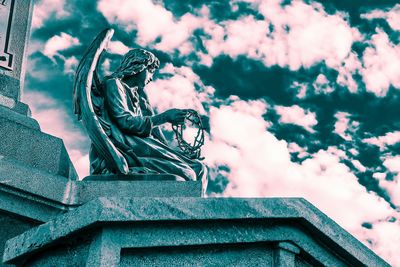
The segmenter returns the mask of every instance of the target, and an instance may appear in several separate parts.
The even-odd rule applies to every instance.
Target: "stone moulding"
[[[120,176],[114,176],[90,177],[81,181],[70,180],[65,177],[51,174],[39,169],[35,170],[20,163],[8,159],[0,155],[0,209],[39,222],[46,222],[50,220],[61,213],[67,212],[99,197],[110,197],[114,196],[133,197],[200,197],[202,193],[202,188],[201,181],[182,182],[165,179],[169,177],[161,176],[162,181],[153,180],[149,175],[142,175],[146,180],[136,180],[135,175],[125,176],[123,180]]]
[[[255,199],[220,198],[128,198],[99,198],[7,241],[3,259],[5,263],[19,264],[28,262],[31,257],[37,259],[56,245],[78,236],[82,236],[89,232],[94,233],[85,259],[87,266],[118,266],[122,261],[126,261],[129,251],[140,251],[150,247],[152,253],[162,248],[177,248],[199,246],[219,246],[223,244],[259,244],[275,244],[275,263],[294,262],[297,255],[307,258],[312,263],[328,266],[348,265],[353,266],[389,266],[388,264],[306,200],[299,198],[277,198]]]

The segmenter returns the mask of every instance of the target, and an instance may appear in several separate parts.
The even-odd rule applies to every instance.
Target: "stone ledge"
[[[0,124],[1,128],[0,135],[0,155],[8,159],[16,161],[31,167],[34,169],[39,169],[47,172],[51,174],[63,176],[72,180],[76,180],[77,176],[76,172],[71,162],[62,140],[56,137],[44,133],[40,131],[6,119],[0,118]]]
[[[117,196],[132,197],[200,197],[202,193],[202,186],[200,181],[192,181],[188,182],[174,181],[177,179],[174,175],[157,175],[154,179],[145,174],[147,180],[138,181],[132,180],[144,175],[135,175],[124,177],[124,179],[118,180],[118,176],[105,176],[105,179],[99,180],[87,180],[79,181],[69,180],[64,177],[55,175],[39,170],[35,170],[20,163],[8,160],[0,157],[0,209],[41,222],[46,222],[61,213],[68,211],[99,197],[113,197]],[[172,180],[166,181],[159,181],[160,177],[165,178],[167,176]]]
[[[390,266],[324,214],[304,199],[292,198],[251,199],[195,198],[100,198],[88,203],[49,222],[26,232],[21,235],[7,241],[3,261],[7,263],[15,263],[28,255],[35,253],[78,232],[84,231],[89,228],[115,226],[128,223],[179,222],[190,226],[193,222],[209,221],[222,222],[229,220],[233,222],[244,221],[275,220],[288,222],[292,225],[301,225],[309,235],[345,258],[347,262],[359,263],[369,266]],[[306,242],[300,246],[308,246]]]
[[[25,115],[22,115],[6,107],[0,106],[0,124],[4,121],[12,122],[31,128],[35,130],[40,130],[40,127],[37,121],[34,119]],[[27,106],[26,107],[29,109]]]

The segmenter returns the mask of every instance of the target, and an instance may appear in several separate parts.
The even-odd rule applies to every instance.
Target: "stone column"
[[[32,0],[0,0],[0,106],[6,107],[19,113],[26,115],[30,115],[28,106],[20,102],[21,93],[23,88],[26,66],[26,50],[30,32],[33,5]]]
[[[295,267],[295,259],[296,255],[300,253],[300,249],[295,245],[291,243],[287,242],[279,242],[276,249],[275,254],[275,260],[274,258],[275,265],[273,266],[280,267]]]

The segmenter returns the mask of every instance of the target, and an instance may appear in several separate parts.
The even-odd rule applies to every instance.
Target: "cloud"
[[[351,52],[343,61],[341,65],[337,68],[338,72],[337,83],[342,86],[346,87],[351,93],[357,93],[358,91],[358,84],[356,80],[357,79],[354,79],[353,75],[358,74],[362,67],[362,64],[357,55],[353,52]]]
[[[393,132],[389,132],[382,136],[366,138],[362,140],[363,142],[374,145],[379,147],[382,152],[387,146],[390,146],[400,142],[400,131],[395,131]]]
[[[385,190],[389,197],[391,202],[400,210],[400,197],[399,193],[400,187],[400,156],[393,156],[383,157],[383,165],[390,173],[394,174],[394,177],[389,179],[387,173],[375,173],[375,177],[379,182],[379,186]]]
[[[393,172],[400,173],[400,156],[397,156],[393,157],[389,157],[384,160],[383,164],[389,171]]]
[[[201,82],[199,77],[188,67],[182,67],[178,68],[169,63],[158,72],[164,75],[170,75],[171,77],[164,79],[159,79],[147,85],[146,90],[151,103],[155,105],[160,112],[172,108],[189,108],[197,110],[201,115],[206,113],[204,105],[211,101],[211,97],[214,93],[214,89],[209,86],[204,86]],[[197,84],[198,89],[195,88]]]
[[[298,99],[302,99],[306,98],[308,89],[308,85],[304,83],[301,83],[297,81],[295,81],[289,86],[290,90],[292,90],[296,92],[296,96]]]
[[[34,6],[32,21],[32,25],[33,29],[39,28],[43,26],[43,25],[53,14],[58,18],[62,18],[68,16],[69,14],[65,9],[66,0],[39,0]]]
[[[251,16],[242,17],[240,20],[224,21],[218,25],[210,24],[205,25],[204,30],[209,37],[203,41],[209,55],[215,57],[221,54],[226,54],[234,58],[242,54],[254,59],[262,60],[266,66],[275,66],[288,67],[292,70],[297,70],[302,67],[309,68],[314,65],[323,62],[331,68],[338,68],[351,51],[351,45],[362,37],[357,29],[350,27],[342,13],[330,15],[325,12],[322,5],[314,3],[309,5],[299,1],[294,1],[283,7],[279,1],[250,1],[255,9],[263,15],[265,19],[261,20]]]
[[[124,0],[100,0],[97,6],[98,10],[103,14],[110,23],[117,23],[121,25],[128,31],[137,30],[137,38],[136,42],[140,45],[144,46],[154,42],[159,37],[160,41],[154,48],[170,52],[179,47],[181,53],[188,54],[191,50],[190,44],[185,44],[195,29],[200,28],[204,19],[198,16],[188,13],[178,19],[174,18],[173,14],[161,5],[153,3],[151,0],[138,0],[134,1]]]
[[[211,137],[204,150],[206,161],[210,166],[221,165],[228,166],[229,170],[228,178],[230,182],[224,194],[228,196],[257,196],[280,197],[285,196],[296,197],[305,197],[349,230],[357,229],[366,220],[373,220],[386,217],[393,213],[388,204],[382,199],[373,193],[369,193],[358,182],[357,178],[346,165],[339,161],[345,156],[345,152],[333,147],[326,150],[320,150],[299,164],[291,161],[288,145],[285,141],[279,140],[267,130],[269,125],[262,117],[266,110],[266,104],[257,100],[249,102],[238,100],[229,105],[224,105],[218,108],[212,107],[210,111],[211,127]],[[343,208],[338,210],[337,205]],[[359,211],[357,213],[351,212],[355,210]]]
[[[360,15],[361,18],[369,20],[380,19],[386,19],[389,25],[393,30],[398,31],[400,30],[400,4],[396,4],[394,7],[388,10],[382,10],[376,9],[366,13]]]
[[[334,127],[336,135],[337,134],[347,141],[352,141],[355,134],[355,132],[358,128],[360,124],[359,122],[351,120],[351,118],[350,120],[351,114],[346,112],[337,112],[335,115],[336,121]]]
[[[204,150],[208,166],[223,165],[230,171],[225,174],[229,178],[229,183],[223,194],[230,197],[234,196],[247,197],[304,197],[365,243],[372,242],[371,246],[383,257],[397,261],[393,256],[396,246],[391,244],[392,238],[387,238],[388,233],[376,230],[389,218],[395,215],[396,211],[391,208],[387,202],[372,192],[368,192],[363,186],[358,183],[358,179],[346,165],[340,162],[346,157],[345,152],[334,147],[311,154],[301,163],[295,163],[290,160],[290,152],[303,150],[297,146],[278,139],[267,130],[268,124],[262,117],[266,110],[266,106],[262,102],[254,101],[249,102],[238,100],[230,105],[211,108],[211,135]],[[361,226],[365,222],[375,222],[382,221],[375,230],[365,232]],[[396,232],[400,232],[399,224],[393,224],[391,229]],[[366,169],[357,161],[352,162],[362,171]],[[253,108],[256,104],[257,108]]]
[[[316,79],[314,83],[313,82],[314,92],[317,94],[329,94],[333,92],[334,90],[334,88],[330,85],[328,80],[326,76],[323,74],[319,74]]]
[[[58,52],[69,48],[73,46],[76,46],[80,44],[79,40],[76,38],[66,33],[62,32],[60,35],[56,35],[50,38],[46,43],[44,47],[44,55],[45,55],[51,59],[55,59],[54,58],[55,55],[59,55]]]
[[[130,49],[130,48],[120,41],[111,41],[108,46],[108,52],[115,54],[121,55],[125,55]]]
[[[70,56],[72,57],[65,58],[64,65],[64,71],[66,74],[70,74],[74,75],[77,67],[79,63],[78,59],[74,56]]]
[[[312,112],[305,110],[299,106],[295,105],[290,107],[280,106],[276,106],[275,109],[277,113],[280,117],[279,121],[280,123],[293,124],[303,127],[303,128],[312,133],[316,131],[311,127],[316,126],[318,122],[316,119],[316,114]]]
[[[47,133],[60,138],[63,140],[75,168],[80,178],[86,177],[89,173],[89,167],[88,154],[83,152],[89,143],[88,137],[75,125],[73,120],[63,107],[63,104],[41,92],[26,92],[23,99],[30,107],[32,111],[32,115],[39,123],[43,132]]]
[[[388,35],[378,28],[376,34],[372,35],[370,42],[370,46],[365,49],[363,55],[363,67],[361,71],[361,74],[366,87],[367,91],[371,92],[378,96],[382,97],[385,96],[388,90],[391,85],[397,88],[400,88],[400,66],[398,63],[400,60],[400,46],[397,46],[390,42]]]
[[[370,246],[378,255],[380,255],[386,259],[390,259],[389,263],[393,266],[400,266],[400,260],[398,256],[398,245],[400,241],[400,235],[399,222],[400,218],[398,217],[393,217],[373,223],[371,229],[363,229],[363,231],[360,235],[364,236],[371,243]]]

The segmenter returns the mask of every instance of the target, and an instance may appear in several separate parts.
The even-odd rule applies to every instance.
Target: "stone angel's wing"
[[[82,120],[87,130],[89,136],[98,153],[106,160],[107,167],[120,173],[127,174],[129,171],[128,163],[124,157],[116,148],[107,135],[102,126],[104,122],[101,117],[95,114],[99,114],[97,101],[101,90],[99,80],[96,71],[97,64],[102,53],[104,51],[113,35],[114,31],[113,29],[106,29],[99,34],[92,43],[84,55],[78,66],[75,77],[73,94],[74,110],[75,114],[78,116],[78,120]]]

